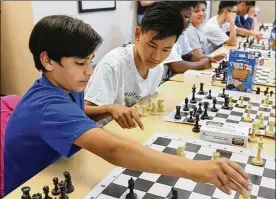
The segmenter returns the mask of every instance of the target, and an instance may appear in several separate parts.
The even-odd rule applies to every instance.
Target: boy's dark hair
[[[60,64],[61,58],[64,57],[75,57],[84,58],[88,56],[95,51],[98,46],[102,44],[102,39],[94,29],[89,25],[78,19],[63,15],[53,15],[42,18],[35,26],[32,31],[29,41],[29,49],[33,55],[35,66],[39,71],[46,71],[40,60],[40,56],[41,52],[46,51],[48,54],[49,58],[55,61]]]
[[[161,1],[159,2],[153,3],[152,5],[147,8],[144,14],[141,24],[141,28],[142,32],[155,31],[159,33],[152,39],[154,40],[158,40],[175,35],[176,37],[176,41],[182,33],[184,29],[183,19],[179,10],[172,2]]]
[[[204,4],[206,8],[207,6],[207,2],[205,1],[194,1],[194,7],[193,5],[194,8],[201,4]]]
[[[252,6],[253,8],[256,4],[256,1],[239,1],[239,3],[243,3],[242,2],[246,3],[247,6]]]
[[[238,2],[239,1],[221,1],[219,5],[218,15],[219,14],[220,14],[226,9],[231,9],[232,7],[237,6]]]
[[[173,3],[178,7],[180,11],[187,9],[194,8],[196,6],[196,2],[198,1],[174,1]]]

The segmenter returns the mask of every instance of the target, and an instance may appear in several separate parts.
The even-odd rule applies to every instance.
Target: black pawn
[[[65,171],[64,174],[66,186],[67,191],[65,192],[68,193],[72,193],[74,190],[74,186],[72,185],[72,181],[71,176],[69,172]]]
[[[134,192],[135,183],[133,179],[131,178],[128,182],[128,187],[130,191],[126,196],[126,199],[137,199],[137,194],[135,193]]]
[[[238,50],[239,49],[241,48],[241,42],[239,42]]]
[[[198,124],[199,120],[199,116],[200,115],[196,114],[195,124],[192,130],[192,131],[197,133],[200,132],[199,123]]]
[[[216,77],[220,77],[220,74],[218,68],[215,69]]]
[[[23,192],[22,199],[24,198],[27,199],[31,199],[30,192],[30,187],[26,186],[24,187],[22,187],[21,190]]]
[[[197,107],[195,105],[193,108],[193,117],[195,117],[197,113]]]
[[[183,111],[189,111],[188,102],[188,98],[186,96],[185,101],[185,105],[183,109]]]
[[[193,123],[194,122],[193,115],[193,111],[190,111],[190,116],[188,120],[188,122]]]
[[[192,94],[193,92],[192,99],[191,98],[190,103],[194,103],[192,104],[196,103],[195,95],[196,89],[195,84],[192,89]]]
[[[226,97],[225,92],[225,88],[223,88],[223,93],[221,95],[222,98]]]
[[[171,190],[172,194],[172,197],[169,199],[178,199],[178,194],[177,189],[176,191],[173,187]]]
[[[58,185],[58,179],[59,178],[55,177],[53,179],[54,188],[52,190],[52,195],[54,195],[55,196],[60,194],[60,189]]]
[[[198,93],[200,95],[204,95],[204,90],[203,89],[204,83],[200,83],[200,89]]]
[[[174,118],[178,120],[182,118],[181,117],[180,111],[181,107],[180,106],[176,106],[176,113]]]
[[[227,73],[225,70],[223,73],[223,77],[221,81],[221,83],[226,83],[226,79]]]
[[[39,193],[34,194],[32,195],[32,199],[42,199],[42,195]]]
[[[247,36],[246,43],[249,43],[249,36]]]
[[[45,194],[44,199],[51,199],[53,198],[49,196],[49,187],[48,186],[44,186],[43,189],[43,193]]]
[[[200,101],[199,106],[199,107],[197,111],[200,115],[203,111],[202,108],[202,103]]]
[[[210,88],[209,93],[207,97],[207,99],[212,99],[211,90]]]
[[[202,120],[209,119],[208,113],[207,112],[208,108],[208,104],[206,104],[208,103],[204,104],[204,112],[202,116],[201,117]]]
[[[265,97],[268,93],[269,91],[269,90],[268,86],[264,92]]]
[[[260,94],[260,87],[257,87],[256,94]]]
[[[216,103],[217,101],[215,97],[213,100],[213,107],[211,108],[211,112],[217,112],[218,111],[216,107]]]
[[[60,194],[59,199],[69,199],[69,198],[66,194],[66,183],[63,181],[62,180],[59,184],[60,190]]]
[[[270,97],[272,97],[273,93],[273,91],[270,91]]]
[[[222,108],[228,110],[229,108],[229,97],[227,96],[223,99],[226,100],[224,102],[224,106],[223,104]]]

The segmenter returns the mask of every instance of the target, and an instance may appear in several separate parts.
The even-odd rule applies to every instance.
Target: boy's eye
[[[155,46],[154,45],[148,44],[150,47],[154,48]]]
[[[84,66],[85,65],[84,61],[83,63],[74,62],[77,64],[81,66]]]

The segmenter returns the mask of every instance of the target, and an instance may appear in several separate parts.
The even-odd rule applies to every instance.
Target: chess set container
[[[215,74],[214,72],[210,72],[194,70],[189,70],[184,73],[184,81],[187,82],[196,84],[196,83],[200,82],[205,84],[206,85],[212,85],[215,79]]]
[[[209,141],[217,143],[230,145],[235,146],[247,147],[248,143],[248,141],[249,127],[237,124],[225,123],[213,121],[205,121],[202,125],[201,129],[200,130],[200,139]]]

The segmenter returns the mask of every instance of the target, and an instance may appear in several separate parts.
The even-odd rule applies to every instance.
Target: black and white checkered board
[[[255,82],[255,84],[262,85],[272,86],[276,86],[275,71],[274,69],[266,68],[262,67],[258,67],[256,71]]]
[[[225,93],[232,97],[233,104],[228,110],[222,109],[224,102],[224,98],[221,98],[222,90],[212,89],[212,97],[217,99],[216,107],[218,110],[218,112],[212,112],[210,111],[213,106],[213,99],[207,99],[209,89],[204,87],[204,95],[197,94],[200,88],[197,88],[195,96],[197,103],[191,105],[190,100],[192,97],[192,92],[188,97],[189,101],[188,106],[191,112],[194,106],[198,106],[199,102],[202,102],[202,110],[203,108],[203,103],[207,102],[210,104],[208,110],[208,115],[210,119],[208,120],[213,120],[217,122],[225,122],[239,124],[248,126],[250,128],[252,127],[252,123],[244,122],[244,119],[247,115],[247,106],[250,101],[252,105],[251,117],[254,121],[259,118],[260,111],[262,112],[264,117],[264,123],[265,129],[260,129],[260,135],[267,136],[266,133],[269,127],[269,121],[271,120],[275,121],[275,118],[272,113],[275,112],[275,101],[274,97],[270,97],[270,101],[268,106],[264,107],[265,96],[261,95],[231,91],[226,90]],[[184,111],[183,108],[185,105],[185,99],[178,105],[181,106],[181,119],[175,119],[176,108],[166,116],[165,115],[164,120],[171,122],[191,124],[188,120],[190,116],[189,111]],[[242,95],[244,98],[244,102],[245,107],[243,108],[237,107],[240,102],[240,98]],[[274,137],[276,137],[275,132],[275,126],[274,129]],[[203,124],[200,120],[198,124]]]
[[[178,199],[238,199],[240,195],[233,190],[232,195],[228,196],[212,185],[208,184],[199,184],[191,180],[182,178],[165,176],[161,175],[134,171],[122,168],[117,168],[92,189],[91,192],[83,199],[125,199],[126,194],[129,192],[128,187],[128,180],[132,177],[135,181],[135,187],[134,191],[137,195],[137,199],[169,199],[171,196],[171,188],[178,190]],[[275,199],[275,161],[274,157],[263,154],[261,156],[264,161],[264,166],[260,167],[252,165],[251,160],[256,156],[257,150],[253,151],[247,149],[207,142],[202,140],[196,140],[191,138],[169,134],[156,133],[144,144],[152,149],[166,153],[176,155],[176,148],[179,146],[186,146],[186,157],[190,159],[199,160],[211,160],[213,152],[218,151],[222,155],[219,157],[226,157],[236,162],[244,168],[253,184],[251,199]]]

